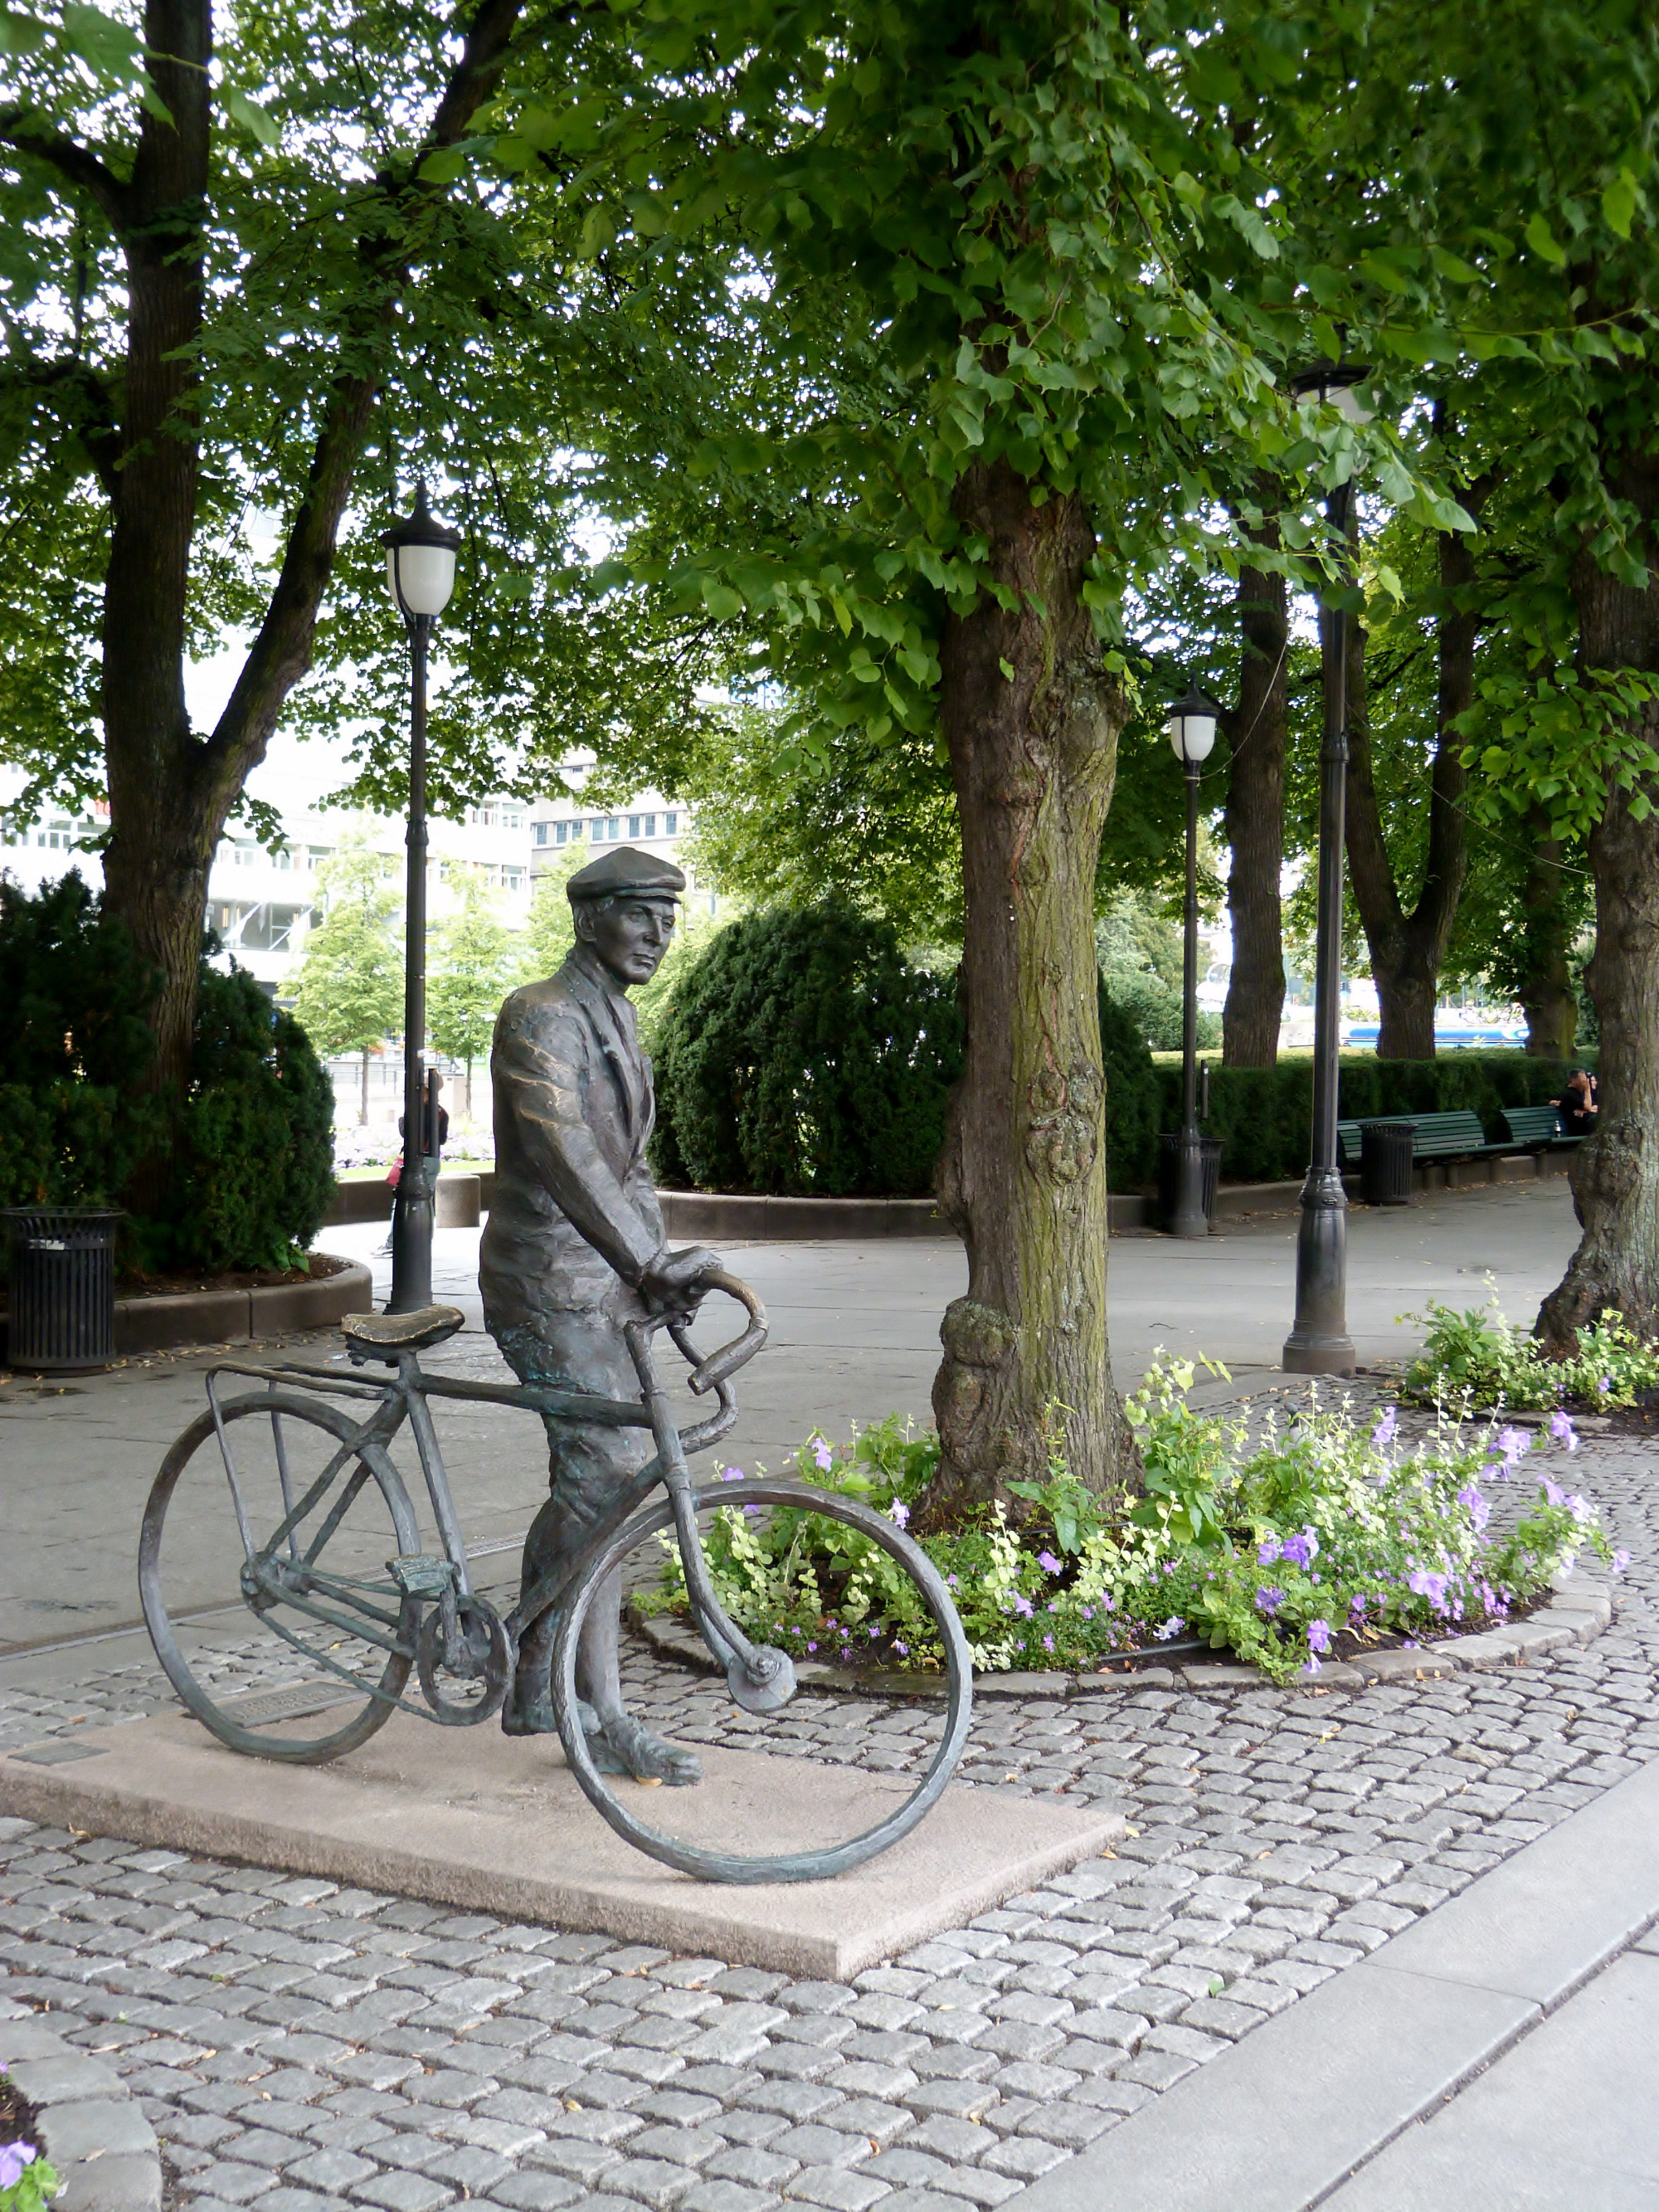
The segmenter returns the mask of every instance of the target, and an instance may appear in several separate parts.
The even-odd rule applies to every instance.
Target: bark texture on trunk
[[[1529,811],[1528,823],[1532,841],[1522,889],[1525,965],[1517,995],[1528,1019],[1527,1054],[1559,1060],[1570,1058],[1575,1047],[1578,1009],[1570,966],[1571,926],[1563,896],[1562,844],[1551,832],[1548,811],[1535,802]]]
[[[1110,801],[1127,701],[1110,677],[1079,592],[1094,544],[1080,501],[1058,497],[1034,507],[1023,479],[1001,461],[969,471],[955,495],[958,520],[989,542],[994,577],[1020,597],[1018,612],[985,600],[969,617],[951,619],[942,647],[942,714],[961,817],[966,903],[963,978],[968,1029],[964,1073],[952,1101],[939,1176],[940,1204],[968,1248],[969,1289],[946,1310],[933,1401],[942,1444],[940,1473],[920,1507],[921,1526],[934,1526],[1006,1494],[1008,1480],[1042,1477],[1057,1447],[1077,1477],[1103,1493],[1132,1480],[1137,1460],[1109,1370],[1106,1320],[1107,1213],[1102,1065],[1093,944],[1093,890],[1099,838]]]
[[[1281,884],[1284,835],[1284,786],[1287,722],[1288,596],[1284,576],[1247,568],[1240,573],[1238,599],[1242,644],[1239,705],[1231,721],[1231,754],[1224,818],[1231,857],[1227,896],[1232,938],[1232,965],[1223,1015],[1223,1065],[1267,1068],[1275,1065],[1285,990]],[[1277,544],[1276,526],[1263,542]]]
[[[1659,1334],[1659,809],[1638,822],[1627,793],[1610,785],[1604,811],[1588,841],[1596,901],[1596,945],[1586,977],[1600,1024],[1599,1127],[1575,1158],[1570,1176],[1584,1234],[1562,1281],[1540,1307],[1536,1332],[1554,1349],[1573,1349],[1575,1333],[1611,1307],[1644,1334]],[[1573,579],[1583,661],[1589,666],[1659,670],[1659,587],[1634,587],[1605,574],[1585,550],[1575,562]],[[1607,471],[1609,489],[1638,511],[1650,534],[1659,504],[1659,470],[1629,460]],[[1641,734],[1650,746],[1659,743],[1659,709],[1644,711]]]
[[[1465,539],[1449,532],[1439,539],[1443,606],[1437,628],[1437,744],[1430,775],[1427,854],[1416,904],[1407,910],[1386,843],[1375,783],[1365,679],[1365,633],[1360,622],[1350,622],[1348,675],[1350,760],[1346,818],[1351,880],[1367,939],[1382,1016],[1376,1054],[1384,1059],[1431,1059],[1435,1055],[1434,1017],[1440,975],[1467,873],[1467,841],[1461,801],[1468,780],[1453,720],[1473,703],[1474,654],[1478,621],[1470,598],[1475,571]],[[1487,493],[1478,489],[1465,500],[1477,513]]]

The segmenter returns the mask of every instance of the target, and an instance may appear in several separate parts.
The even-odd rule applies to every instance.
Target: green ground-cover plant
[[[1045,1480],[1012,1485],[1021,1519],[997,1504],[957,1530],[923,1540],[954,1595],[978,1671],[1099,1668],[1117,1655],[1185,1638],[1255,1662],[1276,1681],[1317,1673],[1327,1655],[1398,1639],[1413,1644],[1503,1620],[1588,1547],[1621,1570],[1589,1503],[1545,1474],[1512,1529],[1491,1533],[1489,1486],[1515,1480],[1534,1439],[1526,1431],[1438,1413],[1430,1432],[1408,1449],[1392,1407],[1371,1420],[1340,1399],[1250,1437],[1239,1415],[1201,1413],[1188,1402],[1194,1364],[1159,1354],[1127,1407],[1147,1473],[1139,1498],[1104,1500],[1073,1480],[1055,1447]],[[718,1510],[707,1547],[720,1599],[747,1632],[822,1662],[928,1668],[941,1662],[937,1638],[907,1581],[871,1540],[805,1510]],[[890,1417],[838,1450],[816,1435],[797,1453],[793,1472],[817,1487],[858,1498],[902,1525],[938,1462],[938,1442]],[[645,1610],[686,1610],[677,1553],[668,1549],[662,1589],[644,1600]],[[1577,1448],[1569,1416],[1557,1413],[1549,1444],[1570,1453]]]
[[[1404,1394],[1414,1402],[1540,1411],[1572,1404],[1598,1412],[1628,1408],[1642,1393],[1659,1386],[1659,1342],[1642,1336],[1611,1308],[1576,1334],[1576,1352],[1567,1358],[1553,1358],[1542,1342],[1505,1318],[1494,1295],[1485,1306],[1460,1310],[1430,1298],[1425,1313],[1402,1316],[1401,1320],[1428,1323],[1423,1350],[1405,1372]]]

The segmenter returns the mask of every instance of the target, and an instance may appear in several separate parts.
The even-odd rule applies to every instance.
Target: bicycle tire
[[[920,1593],[939,1632],[945,1659],[945,1722],[937,1750],[908,1798],[868,1830],[824,1849],[751,1857],[714,1850],[665,1834],[637,1818],[617,1793],[617,1778],[605,1775],[595,1766],[579,1720],[575,1674],[578,1642],[590,1606],[611,1572],[623,1566],[629,1553],[673,1526],[672,1505],[665,1498],[637,1516],[597,1550],[581,1570],[568,1600],[558,1600],[559,1623],[551,1665],[553,1700],[566,1759],[586,1796],[617,1833],[647,1856],[701,1879],[734,1885],[829,1879],[863,1863],[907,1835],[938,1802],[958,1762],[972,1717],[971,1661],[967,1642],[943,1578],[918,1544],[890,1520],[851,1499],[799,1484],[757,1479],[702,1486],[692,1493],[697,1510],[764,1506],[799,1508],[843,1522],[873,1540],[902,1567]]]
[[[390,1583],[373,1586],[376,1595],[396,1603],[393,1632],[399,1650],[388,1650],[374,1679],[360,1678],[362,1706],[343,1724],[315,1737],[264,1733],[214,1700],[181,1650],[165,1584],[167,1554],[164,1538],[168,1515],[193,1467],[212,1496],[212,1474],[231,1504],[231,1517],[240,1534],[236,1495],[225,1472],[214,1414],[209,1410],[191,1425],[171,1446],[152,1486],[143,1518],[139,1552],[140,1595],[147,1627],[162,1668],[186,1708],[228,1747],[242,1754],[292,1764],[322,1764],[359,1747],[385,1724],[412,1670],[420,1605]],[[346,1482],[335,1481],[317,1504],[326,1508],[351,1486],[348,1468],[363,1470],[352,1502],[371,1488],[387,1510],[385,1534],[365,1516],[352,1535],[364,1559],[384,1570],[388,1542],[398,1556],[419,1550],[417,1522],[401,1481],[385,1454],[369,1447],[342,1455],[338,1472]],[[218,1411],[228,1434],[260,1418],[272,1424],[272,1462],[284,1419],[324,1433],[338,1446],[349,1446],[362,1423],[343,1410],[301,1393],[271,1390],[225,1401]],[[318,1658],[319,1712],[336,1713],[343,1704],[356,1705],[356,1692],[333,1671],[341,1663],[330,1652]],[[250,1614],[276,1647],[295,1649],[262,1615],[246,1589],[246,1553],[241,1592]],[[252,1458],[258,1431],[239,1439],[244,1449],[244,1480],[255,1480]],[[330,1606],[353,1605],[354,1600],[325,1586],[320,1595]],[[199,1482],[183,1499],[187,1525],[201,1487]],[[263,1702],[300,1696],[301,1689],[267,1692]],[[281,1530],[281,1476],[274,1510],[273,1530]],[[269,1543],[256,1547],[258,1557],[268,1559],[275,1555]],[[282,1716],[291,1723],[311,1717],[302,1711]],[[361,1577],[342,1577],[344,1581],[368,1589]],[[372,1618],[384,1622],[387,1616],[378,1609]],[[362,1601],[364,1620],[372,1617]]]

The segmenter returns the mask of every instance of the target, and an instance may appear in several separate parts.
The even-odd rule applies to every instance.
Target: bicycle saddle
[[[398,1352],[428,1347],[443,1341],[465,1326],[462,1310],[445,1305],[435,1305],[401,1314],[377,1313],[353,1314],[342,1320],[343,1333],[354,1356],[395,1357]]]

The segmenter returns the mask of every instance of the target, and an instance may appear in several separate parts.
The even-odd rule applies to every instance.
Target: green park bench
[[[1577,1145],[1586,1140],[1583,1133],[1570,1133],[1562,1129],[1557,1107],[1553,1103],[1504,1109],[1500,1116],[1515,1146],[1524,1149],[1542,1149],[1559,1145]]]
[[[1470,1109],[1440,1113],[1366,1116],[1367,1121],[1413,1124],[1413,1161],[1459,1159],[1505,1153],[1518,1148],[1519,1142],[1489,1143],[1480,1117]],[[1338,1121],[1340,1158],[1343,1167],[1358,1170],[1361,1164],[1362,1130],[1359,1120]]]

